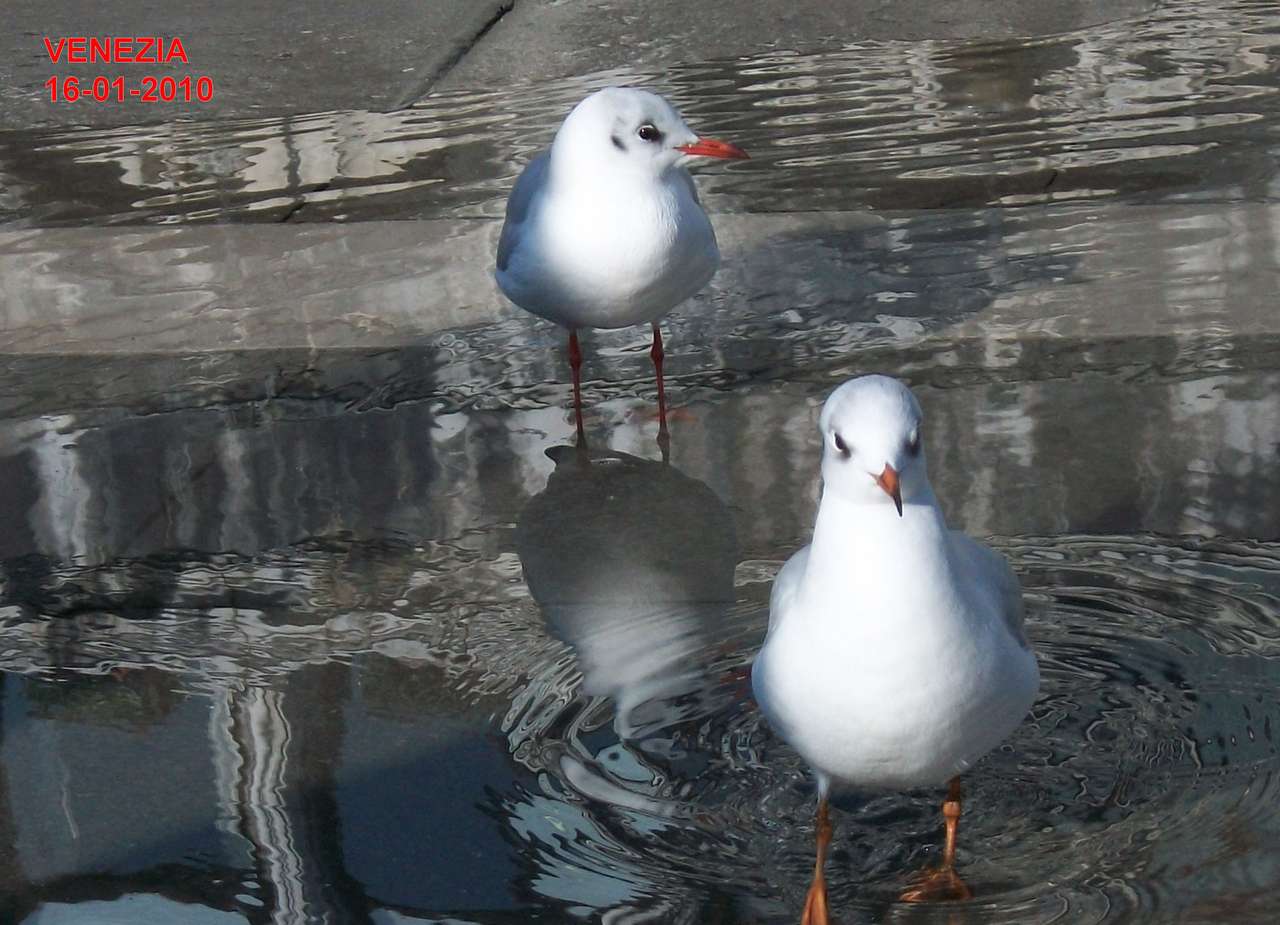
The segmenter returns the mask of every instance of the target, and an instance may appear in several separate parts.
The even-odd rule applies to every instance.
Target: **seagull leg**
[[[575,329],[570,329],[568,345],[568,354],[572,372],[575,417],[578,437],[580,443],[585,443],[585,436],[582,409],[580,379],[582,360],[582,354]]]
[[[655,320],[652,324],[653,338],[650,354],[655,370],[661,426],[665,429],[666,423],[666,412],[664,379],[663,375],[664,351],[663,340],[658,323]]]
[[[954,866],[958,824],[961,814],[961,789],[958,777],[953,777],[948,783],[948,795],[942,806],[945,828],[945,839],[941,867],[923,873],[917,885],[902,894],[901,899],[906,902],[921,902],[970,899],[973,895],[972,891],[956,872]]]
[[[664,356],[663,341],[658,322],[652,322],[653,339],[650,354],[654,366],[657,384],[659,413],[659,427],[658,442],[664,450],[664,457],[670,441],[667,422],[664,377],[663,372]]]
[[[828,801],[824,795],[819,797],[816,819],[816,864],[812,882],[807,895],[800,925],[829,925],[827,898],[824,873],[825,858],[832,836],[832,829],[829,818]]]
[[[945,830],[944,852],[942,865],[944,869],[954,871],[954,864],[958,824],[961,814],[961,802],[962,796],[960,783],[958,777],[953,777],[948,783],[948,795],[943,804],[942,810],[944,818]]]

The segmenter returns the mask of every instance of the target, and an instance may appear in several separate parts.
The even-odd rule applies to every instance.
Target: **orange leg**
[[[575,329],[571,329],[568,344],[568,352],[572,373],[575,418],[578,438],[583,442],[585,438],[582,409],[580,380],[580,373],[582,362],[582,355]]]
[[[827,897],[824,873],[825,858],[832,836],[832,829],[829,818],[828,802],[825,796],[820,796],[818,805],[816,819],[816,860],[813,878],[806,900],[800,925],[829,925]]]
[[[906,902],[919,902],[972,899],[972,891],[956,872],[954,868],[958,824],[961,814],[961,789],[958,777],[951,779],[948,785],[948,795],[942,806],[945,828],[945,836],[942,862],[939,868],[923,872],[917,885],[902,894],[901,899]]]
[[[958,824],[961,814],[961,790],[958,777],[954,777],[949,781],[947,798],[943,804],[942,811],[944,816],[945,832],[944,850],[942,867],[949,870],[954,868],[955,853]]]

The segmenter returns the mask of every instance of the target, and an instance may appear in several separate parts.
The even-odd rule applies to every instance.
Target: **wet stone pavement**
[[[930,473],[950,521],[1000,547],[1020,573],[1044,682],[1031,719],[971,773],[960,860],[977,900],[915,909],[895,902],[906,878],[937,857],[937,793],[852,794],[841,803],[828,879],[840,922],[1272,922],[1280,879],[1280,704],[1280,314],[1276,314],[1280,16],[1271,3],[1167,3],[1132,19],[1024,41],[866,42],[823,55],[773,52],[658,70],[621,69],[498,91],[447,89],[404,111],[0,133],[0,921],[234,923],[794,922],[811,872],[813,790],[801,761],[762,722],[744,679],[765,631],[771,577],[810,531],[818,487],[816,411],[836,383],[871,370],[904,377],[922,399]],[[753,160],[703,171],[698,180],[726,259],[712,286],[665,322],[673,419],[669,460],[658,450],[647,331],[594,332],[584,339],[589,458],[576,454],[561,333],[503,303],[488,275],[506,191],[576,98],[615,82],[645,82],[669,94],[698,128],[743,143]]]

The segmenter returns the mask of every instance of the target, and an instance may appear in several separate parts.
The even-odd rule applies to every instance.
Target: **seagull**
[[[833,787],[906,789],[947,784],[943,862],[901,897],[907,901],[968,898],[973,894],[953,868],[961,799],[958,776],[1006,738],[1028,713],[1039,688],[1038,665],[1023,629],[1024,615],[1019,582],[1001,554],[947,526],[928,479],[922,447],[920,406],[911,391],[896,379],[875,375],[850,380],[831,393],[820,415],[823,490],[811,544],[794,554],[779,572],[771,592],[769,632],[752,668],[753,692],[769,724],[814,769],[818,793],[815,870],[801,925],[828,925],[823,865],[832,834],[827,801]]]
[[[660,436],[666,432],[662,337],[657,320],[704,287],[719,266],[719,253],[712,224],[702,207],[686,165],[698,158],[741,159],[748,155],[732,143],[696,136],[669,102],[654,93],[632,88],[605,88],[580,101],[561,125],[549,150],[536,156],[520,175],[509,198],[497,253],[495,277],[501,290],[517,306],[568,329],[577,430],[583,436],[580,385],[581,352],[577,337],[577,328],[619,328],[650,321],[653,332],[651,352],[658,384]]]

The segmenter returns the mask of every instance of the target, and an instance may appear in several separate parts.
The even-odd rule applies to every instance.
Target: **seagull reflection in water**
[[[528,502],[516,525],[516,547],[527,583],[551,634],[573,648],[582,676],[582,691],[591,696],[612,698],[616,706],[615,728],[621,740],[637,742],[674,726],[716,679],[707,675],[703,655],[734,599],[734,571],[739,557],[731,512],[708,486],[669,465],[617,452],[560,446],[547,451],[556,464],[545,490]]]

